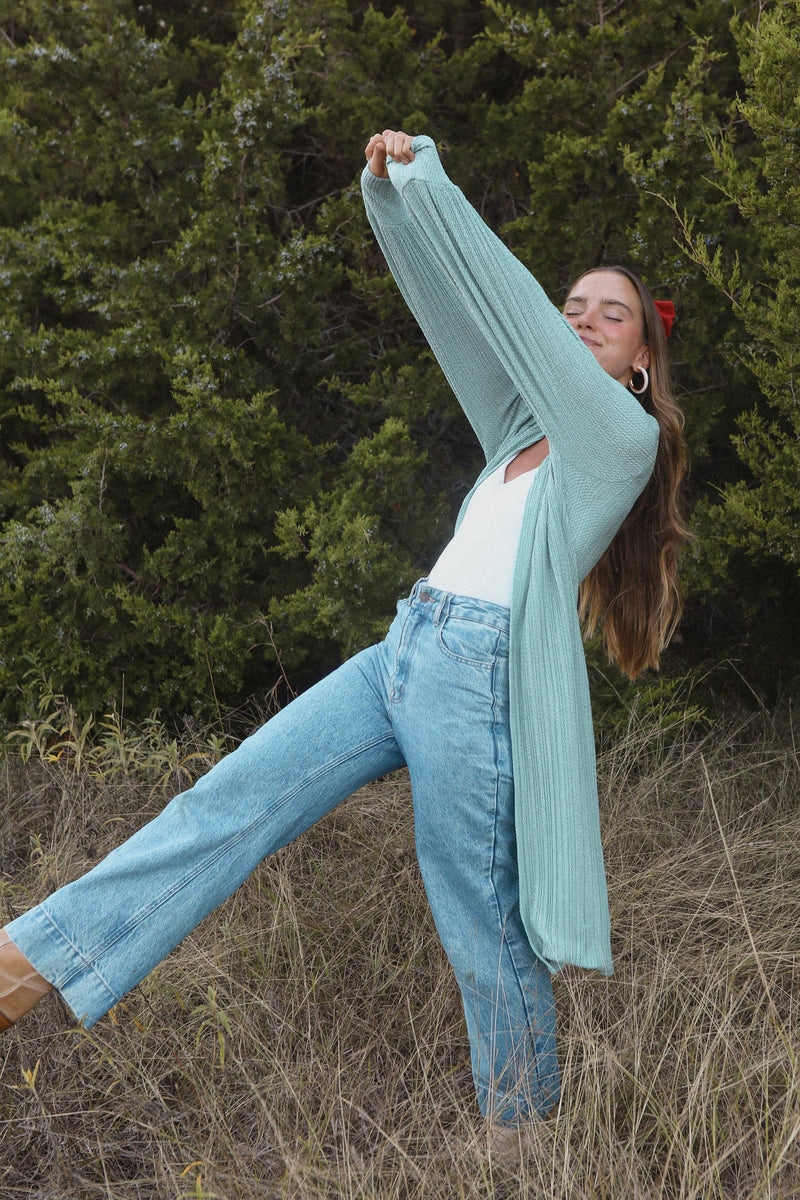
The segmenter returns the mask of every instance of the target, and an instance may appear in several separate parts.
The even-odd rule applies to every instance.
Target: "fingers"
[[[388,179],[388,173],[386,163],[386,145],[381,135],[377,134],[370,139],[365,149],[365,155],[368,161],[369,167],[372,174],[380,178]]]
[[[414,137],[401,131],[394,131],[386,128],[383,132],[383,139],[386,145],[387,153],[397,162],[407,164],[414,160],[414,154],[411,148]]]
[[[370,171],[375,175],[381,178],[388,178],[388,171],[386,165],[388,154],[395,163],[408,164],[414,160],[414,154],[411,148],[413,137],[403,132],[387,129],[381,134],[376,134],[371,137],[365,149],[365,155],[369,163]]]

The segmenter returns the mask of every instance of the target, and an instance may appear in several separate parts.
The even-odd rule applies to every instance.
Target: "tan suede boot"
[[[52,990],[52,986],[37,972],[3,929],[0,933],[0,1032],[9,1028],[47,993]]]

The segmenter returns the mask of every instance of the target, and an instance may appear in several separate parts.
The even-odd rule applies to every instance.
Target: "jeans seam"
[[[107,939],[93,950],[94,957],[100,958],[118,942],[196,879],[213,866],[231,849],[239,844],[256,829],[283,807],[306,786],[317,781],[331,770],[352,759],[361,753],[385,742],[395,740],[392,732],[363,743],[355,750],[330,761],[311,776],[306,777],[277,803],[260,814],[258,818],[231,838],[199,867],[182,877],[181,881],[145,907],[139,909],[135,915],[114,931],[114,936]],[[102,979],[93,964],[77,947],[73,947],[85,963]],[[76,970],[63,982],[67,982],[81,972]],[[117,994],[109,988],[111,995]]]
[[[387,714],[390,718],[394,708],[395,696],[395,683],[401,673],[401,657],[404,651],[408,639],[406,637],[410,621],[415,615],[415,606],[409,602],[405,611],[398,636],[392,667],[388,674]]]
[[[495,880],[495,869],[497,840],[497,822],[498,818],[500,769],[498,735],[499,714],[497,710],[498,698],[496,683],[496,661],[493,666],[491,682],[492,694],[492,730],[495,761],[495,790],[493,807],[491,867],[489,876],[500,930],[500,955],[507,952],[526,1018],[528,1032],[533,1044],[533,1066],[536,1083],[541,1091],[542,1081],[533,1017],[521,979],[512,944],[506,935],[507,916],[503,917],[503,910]]]
[[[81,960],[80,965],[59,979],[58,983],[52,982],[57,991],[65,987],[71,982],[85,973],[87,968],[103,986],[116,1004],[121,998],[94,963],[87,959],[81,950],[71,939],[48,910],[45,901],[41,910],[41,916],[45,918],[51,928],[61,939]]]
[[[436,627],[436,635],[437,643],[445,655],[451,660],[457,663],[477,668],[486,671],[490,671],[492,676],[490,683],[493,697],[493,708],[495,703],[494,673],[496,665],[499,644],[503,631],[492,625],[484,625],[484,627],[492,629],[496,632],[496,639],[491,658],[479,660],[456,654],[445,645],[442,635],[445,627],[444,622],[442,625]],[[477,622],[475,624],[485,624]]]

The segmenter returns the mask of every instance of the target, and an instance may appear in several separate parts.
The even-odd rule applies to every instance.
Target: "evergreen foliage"
[[[797,274],[790,187],[797,142],[797,3],[768,6],[756,32],[735,18],[750,8],[738,0],[614,5],[578,0],[558,4],[364,3],[359,0],[236,0],[221,11],[193,0],[135,4],[128,0],[5,0],[0,6],[0,691],[6,718],[19,714],[21,681],[32,661],[87,714],[123,700],[130,715],[198,713],[268,691],[283,674],[298,688],[383,631],[398,595],[431,563],[478,464],[478,449],[387,273],[363,216],[357,182],[366,137],[387,124],[435,134],[451,174],[556,299],[584,267],[622,258],[679,308],[672,344],[694,460],[692,498],[702,512],[685,649],[697,659],[763,629],[759,654],[780,618],[754,599],[742,606],[730,596],[769,546],[773,610],[788,576],[795,587],[796,505],[791,343]],[[709,641],[723,613],[723,643]],[[690,251],[675,244],[690,229]]]
[[[694,571],[696,590],[738,614],[748,640],[763,661],[779,667],[787,662],[796,674],[800,641],[800,438],[800,230],[797,217],[800,210],[800,2],[793,0],[764,10],[757,25],[745,22],[735,24],[744,88],[737,107],[751,150],[745,157],[733,129],[708,132],[715,179],[729,211],[728,223],[746,223],[754,248],[747,257],[732,255],[727,244],[712,249],[698,233],[695,220],[684,214],[682,224],[687,251],[727,303],[748,335],[729,349],[753,376],[751,404],[736,419],[732,439],[742,470],[718,493],[702,497],[697,514],[699,542]]]

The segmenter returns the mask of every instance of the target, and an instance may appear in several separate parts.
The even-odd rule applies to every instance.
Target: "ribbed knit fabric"
[[[610,542],[653,470],[659,427],[627,390],[605,373],[524,266],[495,237],[444,172],[431,138],[416,137],[412,164],[389,163],[390,181],[378,179],[366,167],[361,181],[368,216],[397,283],[426,336],[482,446],[487,462],[476,486],[504,460],[546,434],[551,452],[537,473],[528,496],[512,591],[510,697],[521,912],[532,947],[553,973],[567,962],[612,974],[607,893],[600,837],[593,731],[586,668],[576,609],[578,586]]]

